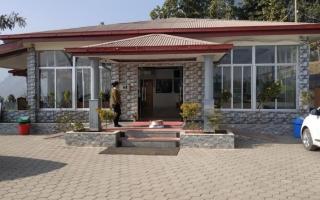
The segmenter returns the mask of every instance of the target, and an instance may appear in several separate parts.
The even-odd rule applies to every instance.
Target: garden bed
[[[198,148],[202,148],[223,149],[234,149],[235,145],[235,142],[234,135],[232,132],[225,130],[218,131],[217,133],[205,133],[201,130],[185,130],[180,132],[180,147],[184,148],[185,147]]]
[[[64,138],[67,145],[76,146],[81,146],[102,147],[116,147],[118,146],[117,142],[121,132],[120,131],[108,132],[89,132],[91,131],[76,132],[70,131],[65,134]]]

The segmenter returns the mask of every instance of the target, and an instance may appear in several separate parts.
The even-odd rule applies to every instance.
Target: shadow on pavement
[[[236,148],[254,148],[259,146],[263,146],[275,144],[301,144],[301,143],[300,139],[297,139],[290,135],[280,135],[264,134],[251,132],[251,133],[246,132],[242,132],[238,130],[239,131],[235,131],[235,142]]]
[[[4,156],[0,156],[0,181],[13,180],[37,175],[50,172],[51,171],[59,169],[65,166],[67,164],[63,163],[46,160],[44,160],[29,158],[20,157]]]

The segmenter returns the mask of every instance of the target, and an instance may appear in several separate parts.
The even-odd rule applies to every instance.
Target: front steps
[[[145,131],[139,131],[129,130],[121,133],[119,138],[118,145],[120,147],[135,147],[156,148],[175,148],[180,146],[180,136],[179,132],[171,131],[155,131],[151,130]]]

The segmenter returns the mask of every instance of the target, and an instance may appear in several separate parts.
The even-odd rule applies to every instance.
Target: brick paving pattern
[[[319,167],[320,163],[320,151],[312,152],[305,151],[301,144],[286,142],[279,142],[264,140],[252,140],[248,137],[238,138],[237,150],[181,149],[178,156],[146,156],[124,155],[103,155],[97,154],[105,148],[70,147],[65,145],[63,140],[58,138],[45,139],[46,136],[0,136],[0,200],[7,200],[47,200],[81,199],[90,200],[153,199],[212,199],[216,200],[225,199],[249,200],[270,199],[319,199],[320,181]]]

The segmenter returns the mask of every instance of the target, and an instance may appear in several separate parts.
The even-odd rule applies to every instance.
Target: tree
[[[17,24],[20,27],[25,27],[26,23],[25,18],[21,17],[18,13],[14,12],[7,14],[0,15],[0,30],[10,29],[11,31]]]
[[[210,4],[209,11],[210,18],[219,19],[234,19],[236,16],[236,8],[234,4],[234,0],[212,0]]]
[[[151,11],[150,15],[152,19],[157,19],[174,17],[183,18],[205,18],[209,17],[209,12],[208,12],[210,5],[211,0],[196,0],[198,1],[190,0],[166,0],[162,6],[158,6]]]

